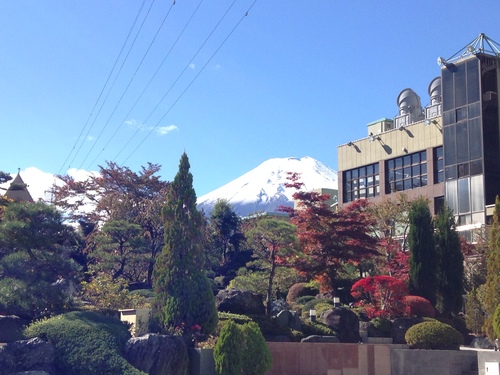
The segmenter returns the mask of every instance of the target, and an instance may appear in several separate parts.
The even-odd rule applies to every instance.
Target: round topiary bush
[[[322,304],[322,311],[328,310],[323,305],[327,304],[328,305],[332,308],[334,304],[332,300],[328,299],[324,299],[316,298],[312,300],[311,300],[305,304],[302,308],[302,316],[305,317],[309,317],[309,313],[311,309],[315,309],[316,311],[318,305]]]
[[[461,334],[451,326],[435,320],[431,321],[428,321],[417,324],[409,328],[405,335],[405,339],[410,348],[415,349],[426,349],[449,350],[458,350],[463,343],[463,338]]]

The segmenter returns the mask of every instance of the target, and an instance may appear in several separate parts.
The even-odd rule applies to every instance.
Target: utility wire
[[[92,161],[87,168],[88,170],[93,165],[102,153],[112,141],[118,132],[121,128],[121,126],[127,119],[147,90],[165,63],[167,59],[170,55],[172,51],[192,20],[199,9],[204,0],[201,0],[179,34],[169,50],[160,64],[146,85],[137,99],[128,112],[124,117],[121,122],[118,123],[116,128],[114,132],[101,150]]]
[[[100,106],[99,110],[86,134],[85,138],[81,142],[80,149],[83,144],[83,141],[88,138],[90,131],[93,127],[101,111],[106,103],[109,96],[114,87],[119,76],[124,66],[127,61],[130,54],[145,23],[150,13],[151,9],[154,4],[155,0],[153,0],[150,5],[146,14],[138,30],[137,31],[133,41],[129,48],[127,54],[123,60],[119,70],[115,77],[107,94]],[[90,149],[92,150],[95,145],[95,141]],[[82,167],[83,163],[80,163],[79,169]],[[72,165],[76,156],[76,154],[71,163]],[[87,153],[85,159],[88,157],[89,153]]]
[[[62,165],[58,173],[58,174],[62,174],[61,173],[76,147],[90,120],[93,114],[110,79],[121,56],[127,43],[132,32],[136,24],[140,14],[145,4],[146,0],[143,0],[140,8],[130,29],[118,55],[109,74],[93,107],[90,114],[73,146],[65,160]]]
[[[250,6],[245,13],[237,23],[226,37],[215,51],[188,85],[164,114],[156,124],[146,135],[142,140],[121,164],[122,166],[132,156],[151,134],[158,126],[161,121],[162,121],[182,97],[185,93],[204,70],[206,67],[226,42],[243,20],[249,13],[257,1],[258,0],[254,0]]]

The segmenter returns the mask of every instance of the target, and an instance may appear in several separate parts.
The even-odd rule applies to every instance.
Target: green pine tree
[[[189,332],[191,327],[200,326],[203,333],[211,333],[215,328],[218,320],[215,299],[209,283],[203,271],[204,262],[202,229],[203,221],[202,214],[196,209],[196,195],[193,186],[193,178],[189,170],[190,166],[187,155],[183,153],[180,161],[179,170],[168,190],[165,205],[163,210],[164,228],[164,246],[161,254],[157,259],[153,275],[156,298],[154,306],[155,321],[166,331],[173,330],[177,327],[182,327]]]
[[[455,222],[452,210],[446,205],[438,215],[435,220],[435,238],[437,257],[437,310],[444,316],[451,316],[459,313],[462,309],[464,288],[463,286],[464,268],[463,257],[460,245],[460,239],[455,227]]]
[[[436,272],[437,268],[436,257],[436,252],[434,242],[434,229],[431,215],[426,198],[419,198],[413,202],[409,214],[410,228],[408,237],[408,241],[410,250],[410,273],[409,288],[410,294],[420,296],[426,298],[434,306],[436,303]]]
[[[490,339],[496,339],[493,327],[493,317],[496,309],[500,302],[500,199],[497,195],[495,202],[495,207],[493,215],[493,222],[491,227],[487,260],[486,292],[485,295],[485,309],[487,314],[484,326],[484,330]]]

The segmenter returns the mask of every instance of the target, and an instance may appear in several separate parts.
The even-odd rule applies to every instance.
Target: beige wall
[[[424,121],[411,124],[403,131],[396,129],[380,134],[375,134],[375,137],[381,138],[370,142],[369,138],[365,138],[352,142],[352,145],[345,144],[338,147],[338,172],[343,171],[378,162],[384,160],[390,159],[430,148],[439,146],[443,144],[443,140],[441,130],[441,117],[431,119],[437,121],[437,124],[431,123],[426,127]],[[403,151],[403,148],[407,148],[407,152]]]

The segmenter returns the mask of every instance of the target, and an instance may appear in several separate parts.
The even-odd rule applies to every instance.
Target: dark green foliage
[[[117,319],[90,312],[73,312],[32,323],[25,331],[25,335],[29,338],[34,337],[40,337],[52,343],[55,347],[55,363],[57,372],[61,374],[84,375],[139,375],[144,373],[131,366],[121,355],[121,351],[130,336],[127,326]]]
[[[216,373],[220,375],[241,375],[242,371],[242,358],[243,354],[241,348],[244,341],[244,337],[242,332],[237,324],[230,320],[222,328],[213,352],[215,364]]]
[[[487,315],[483,329],[490,339],[496,339],[493,327],[493,317],[498,305],[500,305],[500,199],[497,195],[495,202],[495,207],[493,215],[493,222],[491,227],[487,260],[487,267],[486,288],[484,305]]]
[[[463,337],[458,331],[449,325],[435,320],[431,321],[426,321],[415,325],[409,328],[405,335],[405,339],[408,345],[413,349],[423,349],[446,350],[459,350],[461,345],[463,344]]]
[[[196,196],[193,186],[193,177],[189,171],[190,165],[185,152],[181,158],[178,172],[167,191],[167,202],[163,210],[165,234],[164,239],[165,245],[155,264],[154,275],[154,288],[156,295],[154,307],[155,319],[164,330],[171,330],[182,325],[189,327],[197,325],[201,326],[202,333],[211,333],[217,325],[217,314],[214,296],[209,282],[203,272],[204,262],[202,231],[203,219],[201,214],[196,208]]]
[[[332,306],[332,308],[334,304],[332,300],[328,299],[315,298],[304,304],[304,306],[302,308],[303,313],[305,313],[309,314],[309,310],[317,308],[316,307],[316,305],[321,304],[327,304]]]
[[[408,241],[410,250],[410,271],[409,290],[410,294],[424,297],[434,306],[436,302],[436,281],[437,261],[434,243],[434,231],[431,214],[429,210],[427,201],[423,198],[419,198],[413,202],[409,214],[410,228],[408,237]]]
[[[464,292],[463,282],[464,276],[464,261],[461,249],[460,239],[456,229],[453,213],[449,207],[445,206],[438,215],[435,220],[435,238],[437,257],[437,302],[436,309],[444,316],[450,316],[458,314],[462,308],[462,296]]]
[[[63,224],[61,214],[52,207],[41,202],[35,203],[29,203],[11,203],[5,209],[0,227],[0,309],[8,314],[12,314],[31,319],[36,318],[63,311],[71,302],[66,293],[65,287],[76,278],[79,266],[70,258],[77,245],[76,237],[72,228]]]
[[[326,325],[320,321],[312,322],[308,320],[304,320],[302,324],[302,331],[305,337],[313,335],[326,336],[337,336],[337,333],[331,329]]]
[[[493,318],[493,329],[495,336],[495,337],[500,338],[500,304],[496,309]]]
[[[474,333],[480,333],[482,329],[484,322],[484,316],[482,307],[478,297],[477,292],[474,287],[468,295],[465,309],[466,325],[468,329]]]
[[[230,320],[223,326],[218,340],[214,349],[214,356],[217,374],[224,375],[230,375],[234,374],[243,375],[263,375],[272,368],[272,358],[264,337],[257,323],[253,322],[249,322],[242,325],[239,325]]]
[[[309,286],[307,283],[296,283],[290,287],[286,299],[289,304],[294,303],[297,299],[298,298],[304,296],[315,296],[319,291],[317,288]]]
[[[210,227],[213,250],[217,257],[217,263],[224,265],[228,264],[230,261],[240,249],[240,244],[245,238],[241,230],[241,219],[234,211],[232,207],[227,200],[221,200],[216,201],[210,216]]]
[[[242,370],[244,375],[263,375],[272,368],[272,357],[264,337],[258,325],[252,321],[241,326],[241,328],[244,338],[244,347],[242,350]]]
[[[390,320],[386,318],[379,317],[375,317],[377,318],[374,318],[370,321],[373,325],[376,330],[383,336],[381,337],[390,337],[392,324],[391,320]]]
[[[302,296],[298,298],[297,299],[295,302],[296,305],[303,305],[310,301],[315,299],[315,296],[309,295],[305,295],[307,296]]]

